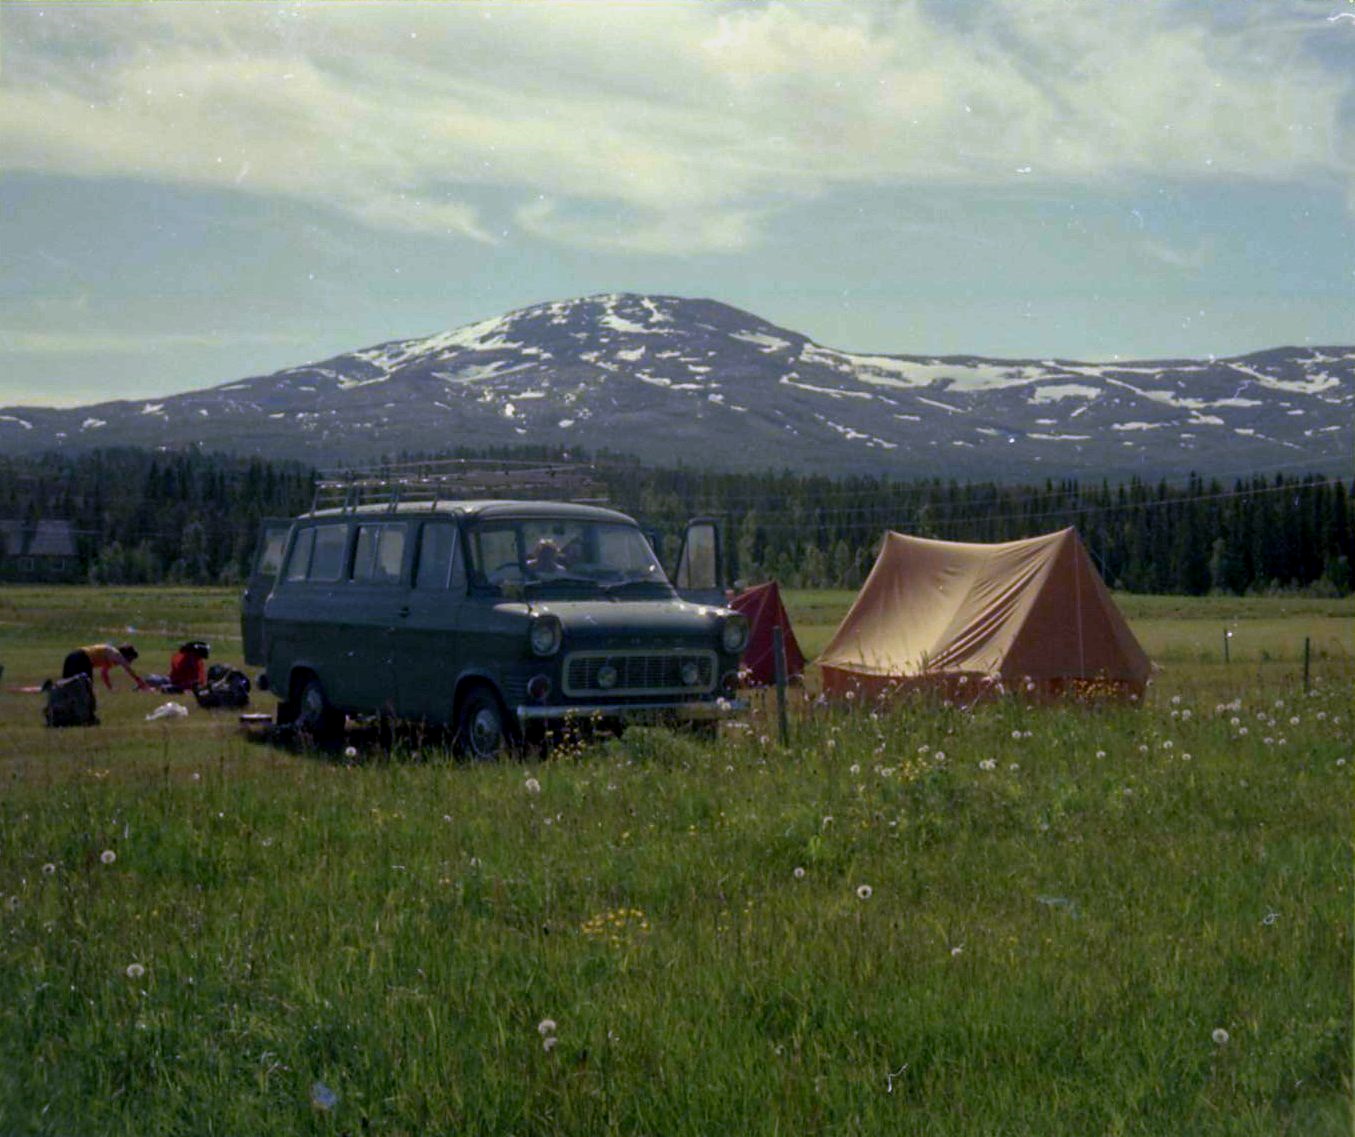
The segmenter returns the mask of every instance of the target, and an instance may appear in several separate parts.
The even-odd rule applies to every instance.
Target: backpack
[[[208,682],[205,688],[198,688],[194,693],[199,706],[210,709],[219,707],[236,708],[248,706],[250,698],[251,683],[247,676],[239,670],[221,665],[213,665],[208,672]]]
[[[43,713],[46,725],[54,728],[99,725],[99,720],[96,714],[97,704],[93,684],[89,675],[82,674],[55,681],[49,680],[43,686],[47,697]]]

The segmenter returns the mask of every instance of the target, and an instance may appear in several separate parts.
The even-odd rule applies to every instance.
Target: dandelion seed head
[[[952,957],[958,957],[963,953],[964,945],[956,945],[950,948],[950,953]]]
[[[141,964],[137,962],[133,962],[126,967],[126,976],[131,979],[140,979],[145,973],[145,967]]]
[[[543,1038],[542,1042],[543,1050],[549,1053],[557,1046],[558,1041],[556,1037],[552,1036],[548,1036]]]
[[[793,874],[794,879],[799,880],[805,879],[806,871],[803,866],[796,866],[793,870]]]
[[[349,759],[353,759],[357,757],[357,751],[356,747],[350,745],[344,749],[344,756]]]
[[[42,866],[42,873],[49,876],[55,874],[56,870],[56,865],[53,863],[47,863]]]
[[[523,783],[525,791],[530,794],[535,795],[540,793],[542,788],[538,780],[533,777],[529,777]]]
[[[996,760],[992,758],[988,758],[981,760],[978,764],[980,769],[986,771],[993,771],[996,767]]]
[[[545,1018],[538,1023],[537,1028],[539,1035],[544,1036],[553,1035],[557,1029],[556,1021],[550,1018]]]
[[[1261,923],[1266,926],[1270,926],[1276,923],[1280,915],[1275,911],[1271,909],[1262,920]]]
[[[116,861],[117,857],[116,853],[110,849],[106,849],[100,855],[100,861],[105,865],[110,865]]]
[[[871,886],[867,884],[862,884],[857,887],[856,892],[857,897],[863,901],[870,899],[873,894],[873,890]]]
[[[1213,1029],[1211,1036],[1214,1043],[1221,1046],[1227,1044],[1231,1038],[1228,1031],[1221,1027]]]

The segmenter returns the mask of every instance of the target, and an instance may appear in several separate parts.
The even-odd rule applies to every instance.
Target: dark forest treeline
[[[262,517],[292,516],[310,506],[314,473],[300,463],[274,463],[187,451],[163,453],[136,449],[111,449],[70,456],[52,454],[37,458],[0,458],[0,516],[27,522],[51,518],[73,521],[83,578],[100,583],[236,583],[247,574]]]
[[[1227,482],[1194,478],[1182,484],[1048,482],[1036,487],[935,480],[903,482],[861,477],[834,479],[785,473],[757,475],[647,469],[628,462],[600,459],[595,468],[611,503],[662,534],[669,554],[686,519],[700,513],[724,519],[726,566],[732,580],[777,579],[789,587],[855,587],[861,584],[886,529],[951,540],[993,543],[1076,526],[1111,586],[1137,592],[1194,594],[1299,589],[1328,594],[1349,593],[1355,556],[1355,505],[1348,484],[1318,474],[1258,476]],[[35,459],[0,458],[0,518],[73,520],[85,579],[113,583],[235,583],[247,573],[261,517],[293,515],[309,507],[316,476],[309,467],[185,451],[168,453],[123,449]],[[558,459],[558,454],[517,451],[510,456]]]
[[[617,481],[612,497],[627,512],[664,522],[663,531],[675,531],[691,513],[709,512],[726,518],[726,562],[732,574],[750,581],[772,577],[791,587],[858,587],[870,568],[885,529],[954,541],[999,542],[1076,527],[1109,585],[1134,592],[1190,594],[1301,589],[1323,594],[1348,594],[1355,551],[1355,502],[1346,483],[1319,475],[1253,477],[1226,483],[1193,477],[1183,484],[1045,482],[1041,487],[936,481],[896,483],[864,478],[835,480],[788,475],[756,477],[683,471],[646,471],[643,477]]]

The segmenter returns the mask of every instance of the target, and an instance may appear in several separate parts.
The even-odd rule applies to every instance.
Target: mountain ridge
[[[117,400],[71,408],[0,407],[0,447],[11,454],[112,445],[189,446],[331,463],[393,453],[532,444],[636,454],[651,465],[680,463],[723,469],[797,469],[818,473],[962,478],[1163,475],[1350,463],[1355,376],[1355,346],[1279,347],[1221,359],[1168,359],[1094,363],[1069,359],[996,359],[972,355],[867,354],[837,350],[720,301],[638,293],[604,293],[533,305],[432,335],[387,341],[298,366],[152,400]]]

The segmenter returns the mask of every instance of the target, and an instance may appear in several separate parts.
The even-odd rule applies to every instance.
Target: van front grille
[[[574,652],[566,656],[563,687],[564,694],[571,697],[643,696],[684,694],[693,695],[706,694],[714,690],[716,684],[717,660],[714,651],[679,650],[663,652],[638,651]],[[617,678],[613,685],[605,687],[598,682],[599,672],[608,665],[616,670]],[[697,681],[691,684],[683,682],[682,673],[686,664],[695,664]]]

